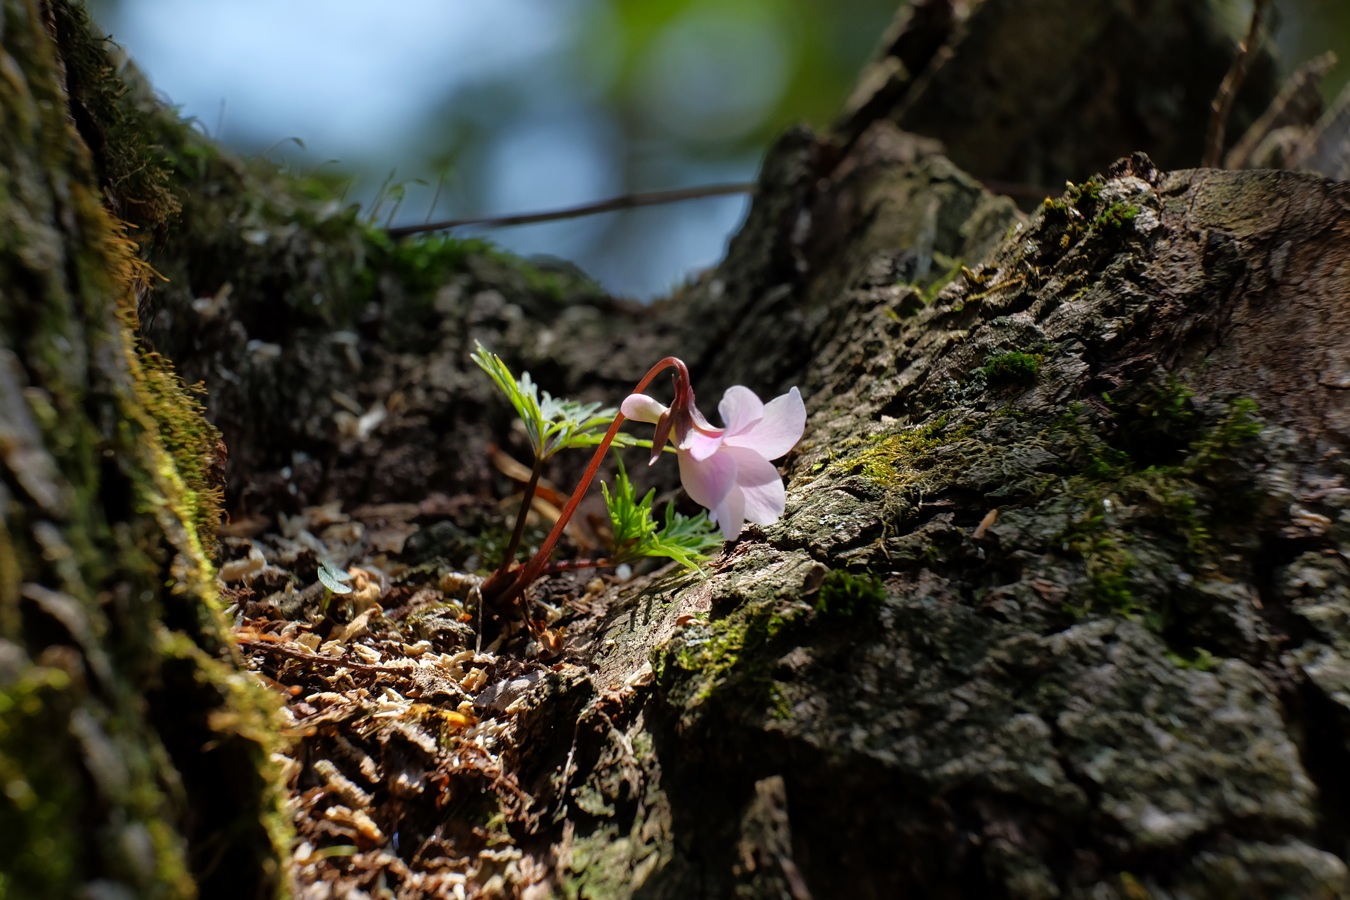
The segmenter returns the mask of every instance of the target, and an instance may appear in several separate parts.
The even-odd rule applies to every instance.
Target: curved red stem
[[[498,604],[514,601],[543,571],[566,526],[588,489],[621,425],[626,418],[620,411],[615,418],[592,457],[590,462],[551,531],[534,555],[517,573],[515,578],[500,596],[493,598]],[[677,392],[689,389],[689,375],[686,365],[676,357],[666,357],[650,369],[634,388],[633,393],[640,393],[665,369],[674,367],[679,371]],[[482,587],[485,594],[494,587],[493,582],[506,573],[498,572]],[[676,403],[682,399],[677,395]]]

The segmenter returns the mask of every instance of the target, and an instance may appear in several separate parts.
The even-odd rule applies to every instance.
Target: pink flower
[[[626,417],[658,426],[655,439],[662,444],[674,429],[682,484],[692,499],[707,509],[727,540],[737,538],[746,521],[765,526],[779,520],[785,509],[785,487],[772,460],[787,454],[802,437],[806,419],[804,404],[796,387],[765,405],[751,389],[737,385],[727,389],[718,409],[726,427],[719,429],[710,425],[694,405],[692,390],[686,390],[669,409],[645,394],[632,394],[624,400],[620,410]],[[653,447],[653,463],[660,453],[660,445]]]

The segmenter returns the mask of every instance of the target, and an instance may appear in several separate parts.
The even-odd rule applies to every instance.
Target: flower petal
[[[802,437],[806,421],[806,414],[803,401],[797,388],[793,387],[788,393],[775,398],[763,407],[762,418],[746,431],[736,434],[729,427],[724,441],[727,445],[753,450],[768,460],[776,459],[788,453]]]
[[[710,436],[691,429],[686,436],[684,441],[679,445],[679,449],[686,452],[696,461],[702,462],[715,454],[723,444],[723,436]]]
[[[781,478],[758,486],[741,487],[741,491],[744,497],[744,515],[747,520],[761,526],[771,525],[776,522],[783,516],[786,505],[785,488]]]
[[[721,453],[736,460],[736,486],[743,494],[743,514],[745,519],[759,525],[770,525],[781,517],[785,509],[785,488],[776,467],[752,450],[727,446]]]
[[[717,507],[710,517],[719,527],[725,540],[733,540],[738,537],[743,528],[745,517],[745,495],[739,487],[733,486],[721,503]]]
[[[709,510],[717,508],[736,484],[737,462],[732,456],[722,453],[716,453],[704,460],[695,460],[689,453],[682,451],[677,454],[679,465],[681,481],[686,491],[695,502]]]
[[[725,431],[728,436],[740,433],[750,428],[763,417],[765,407],[756,394],[748,388],[740,385],[733,385],[726,390],[718,408],[724,424]]]
[[[620,410],[625,417],[649,424],[656,424],[667,408],[646,394],[630,394],[623,400]]]
[[[744,516],[747,520],[760,525],[768,525],[778,520],[784,512],[786,496],[782,479],[776,467],[752,450],[727,446],[723,448],[722,453],[734,459],[737,465],[736,488],[742,491]]]

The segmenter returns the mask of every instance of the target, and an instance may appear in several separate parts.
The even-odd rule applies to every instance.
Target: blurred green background
[[[149,75],[158,90],[209,133],[246,156],[265,156],[296,171],[329,179],[376,221],[400,224],[443,218],[542,210],[632,192],[753,179],[766,144],[792,122],[829,125],[897,7],[895,0],[491,0],[405,0],[389,6],[351,0],[94,0],[94,17]],[[615,293],[646,297],[665,293],[692,270],[715,263],[747,207],[744,197],[730,197],[485,233],[510,250],[572,259]],[[1327,89],[1336,91],[1350,73],[1350,0],[1277,0],[1271,24],[1288,67],[1330,48],[1343,59]],[[1251,0],[1232,0],[1235,19],[1246,16]]]

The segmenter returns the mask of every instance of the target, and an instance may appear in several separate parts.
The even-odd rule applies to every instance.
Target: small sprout
[[[352,592],[352,588],[345,582],[351,581],[352,577],[344,571],[333,566],[325,560],[320,560],[318,571],[318,579],[331,594],[347,594]]]

